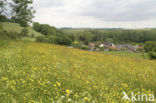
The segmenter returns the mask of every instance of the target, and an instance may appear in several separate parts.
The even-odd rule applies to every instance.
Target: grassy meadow
[[[15,32],[20,33],[21,31],[24,27],[21,27],[20,24],[16,23],[6,22],[2,22],[4,23],[1,23],[3,27],[3,29],[7,31],[8,32]],[[29,32],[28,31],[28,35],[30,35],[31,37],[32,33],[35,37],[39,36],[42,36],[42,34],[38,32],[37,32],[34,30],[33,30],[31,26],[28,26],[27,28]]]
[[[156,61],[153,61],[140,58],[136,58],[125,56],[118,56],[110,54],[101,53],[85,51],[70,48],[63,46],[54,45],[23,41],[19,41],[4,39],[4,37],[0,37],[0,101],[2,103],[57,103],[55,102],[62,103],[131,103],[130,101],[126,101],[122,99],[123,95],[123,91],[131,95],[131,92],[149,94],[156,94]]]
[[[105,54],[109,54],[117,56],[121,56],[125,57],[128,56],[126,57],[138,58],[149,59],[149,58],[147,53],[142,53],[144,52],[140,53],[129,52],[119,51],[110,51],[106,52],[102,52]]]

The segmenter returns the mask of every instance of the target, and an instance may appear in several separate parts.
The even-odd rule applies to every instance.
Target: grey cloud
[[[94,0],[91,5],[89,5],[81,10],[82,11],[78,13],[82,16],[89,16],[105,21],[135,21],[146,20],[155,19],[156,17],[156,1],[154,0],[128,0],[130,1],[126,0]]]
[[[60,7],[64,5],[62,1],[63,0],[41,0],[43,1],[39,0],[34,0],[34,5],[35,3],[34,7],[38,9],[40,9],[52,7]]]

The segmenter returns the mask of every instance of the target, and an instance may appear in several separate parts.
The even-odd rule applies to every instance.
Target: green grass
[[[16,32],[20,33],[23,28],[23,27],[20,26],[20,24],[8,22],[5,22],[1,23],[3,27],[3,29],[9,32]],[[31,36],[33,33],[35,37],[39,36],[43,35],[42,34],[33,30],[31,26],[26,27],[28,28],[29,32],[28,36],[29,34]]]
[[[147,53],[142,53],[144,52],[138,53],[129,52],[115,51],[106,51],[108,52],[104,52],[102,53],[107,54],[119,56],[123,56],[127,57],[138,58],[149,59]]]
[[[156,61],[148,60],[144,59],[132,58],[125,56],[116,56],[113,54],[108,54],[96,52],[90,52],[77,49],[73,49],[63,46],[47,44],[25,41],[10,40],[2,36],[0,39],[0,102],[3,103],[57,103],[55,102],[62,103],[131,103],[131,101],[125,101],[122,99],[124,90],[130,96],[131,92],[145,94],[156,94],[156,67]]]

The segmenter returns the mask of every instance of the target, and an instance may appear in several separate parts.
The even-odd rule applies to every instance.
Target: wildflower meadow
[[[123,100],[123,92],[127,92],[127,95],[131,95],[131,92],[149,94],[156,95],[156,61],[148,60],[139,58],[125,57],[116,56],[109,54],[98,53],[69,48],[68,47],[55,45],[38,43],[18,41],[4,41],[2,46],[0,45],[0,100],[1,103],[131,103],[132,101],[127,100]],[[156,101],[152,101],[155,103]]]

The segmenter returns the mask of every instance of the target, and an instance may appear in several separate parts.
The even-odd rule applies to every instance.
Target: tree
[[[4,0],[5,1],[0,1],[0,22],[4,22],[9,20],[8,19],[5,15],[5,9],[6,11],[5,4],[6,6],[6,1]]]
[[[33,29],[38,32],[42,31],[41,30],[41,24],[37,23],[39,22],[34,22],[33,25]]]
[[[111,38],[106,38],[105,42],[112,43],[113,43],[113,39]]]
[[[80,42],[81,40],[84,44],[89,45],[87,44],[91,41],[92,37],[91,33],[87,31],[84,31],[81,35],[80,33],[79,40]]]
[[[0,14],[1,16],[4,11],[5,9],[4,5],[5,7],[5,1],[0,1]]]
[[[33,16],[35,12],[33,9],[34,8],[30,5],[34,2],[31,0],[12,0],[12,2],[13,2],[11,6],[12,8],[12,13],[13,17],[12,15],[12,20],[16,22],[22,24],[20,25],[26,27],[28,24],[32,22],[32,18],[35,16]]]
[[[0,22],[0,34],[2,31],[2,24]]]
[[[149,41],[147,42],[146,42],[145,46],[145,50],[148,54],[151,60],[152,59],[156,59],[156,42]]]

